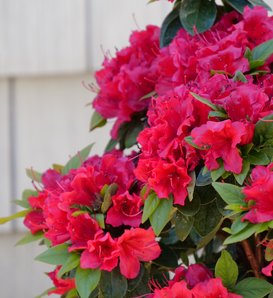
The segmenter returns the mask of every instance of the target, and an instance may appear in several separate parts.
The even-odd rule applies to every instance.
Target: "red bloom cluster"
[[[106,154],[102,157],[94,156],[85,161],[80,168],[70,170],[66,175],[62,175],[54,170],[48,170],[42,177],[43,188],[36,197],[30,197],[29,200],[32,210],[26,217],[24,222],[33,234],[41,230],[45,232],[44,236],[55,245],[67,242],[71,244],[69,251],[79,250],[82,252],[80,262],[81,268],[100,268],[101,270],[112,271],[119,263],[121,272],[126,278],[133,278],[137,276],[140,269],[140,261],[149,261],[157,258],[160,254],[161,250],[155,239],[155,234],[151,228],[147,230],[138,228],[141,222],[142,213],[141,209],[143,204],[139,194],[140,189],[136,184],[133,172],[134,166],[131,160],[122,156],[119,151]],[[113,185],[116,192],[105,199],[104,193]],[[118,233],[123,232],[119,237],[114,238],[110,233],[115,227],[119,227]],[[109,228],[100,222],[99,217],[103,216],[106,210],[106,223],[109,224]],[[103,211],[103,204],[109,204],[108,209]]]
[[[140,133],[138,140],[142,148],[142,152],[138,166],[135,172],[138,179],[148,184],[157,194],[161,198],[167,197],[172,194],[176,204],[184,205],[187,194],[187,187],[191,181],[190,174],[203,159],[208,170],[216,170],[223,162],[224,169],[237,174],[241,173],[243,160],[241,154],[241,147],[252,142],[255,123],[261,118],[273,112],[272,91],[272,74],[267,74],[257,81],[250,75],[246,75],[246,83],[236,79],[235,73],[239,71],[244,72],[249,71],[249,63],[244,55],[247,47],[251,49],[273,37],[273,19],[267,16],[266,9],[259,7],[252,9],[246,8],[242,17],[235,12],[224,15],[210,30],[202,34],[191,36],[182,28],[168,47],[162,49],[158,57],[157,62],[159,77],[156,87],[159,96],[153,99],[148,112],[148,121],[149,127]],[[198,99],[192,92],[206,99],[208,104]],[[189,137],[196,146],[194,148],[186,142]],[[268,59],[262,70],[267,70],[271,59]],[[266,34],[258,36],[256,32],[260,30]],[[255,30],[251,27],[255,21]]]
[[[209,269],[204,266],[200,264],[190,265],[188,269],[186,269],[183,267],[176,269],[174,279],[169,282],[168,286],[161,289],[155,289],[154,294],[149,296],[152,298],[162,298],[166,297],[181,298],[187,297],[188,298],[216,298],[220,297],[225,298],[238,298],[243,297],[233,293],[229,293],[227,289],[224,287],[220,278],[213,278],[212,274]]]
[[[156,81],[158,75],[155,63],[156,58],[159,52],[159,34],[160,30],[158,27],[150,25],[143,31],[134,31],[130,37],[130,46],[116,53],[116,57],[112,59],[106,58],[103,64],[104,68],[96,73],[96,79],[99,86],[100,90],[93,103],[93,107],[105,118],[118,118],[112,132],[112,137],[117,138],[118,129],[123,122],[130,121],[132,114],[146,109],[150,98],[141,99],[154,90]]]

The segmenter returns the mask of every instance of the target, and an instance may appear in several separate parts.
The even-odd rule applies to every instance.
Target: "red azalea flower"
[[[209,170],[213,170],[218,169],[219,165],[216,158],[222,158],[224,165],[225,170],[238,174],[242,171],[242,159],[238,150],[237,145],[241,144],[245,144],[249,143],[252,139],[253,135],[253,127],[249,131],[249,126],[241,122],[231,122],[231,120],[224,120],[226,121],[216,122],[209,121],[200,127],[193,129],[191,134],[193,138],[194,143],[202,148],[206,149],[205,158],[205,164]]]
[[[149,298],[171,298],[169,297],[176,298],[194,298],[194,297],[191,291],[187,287],[187,285],[185,281],[175,282],[172,286],[161,288],[163,289],[155,289],[153,295],[149,296]]]
[[[102,270],[111,271],[117,266],[118,262],[119,251],[117,243],[107,232],[104,236],[102,231],[98,231],[93,240],[89,240],[87,243],[87,249],[82,253],[80,261],[80,268],[90,268],[94,269],[99,268]]]
[[[155,239],[155,235],[152,229],[147,230],[140,228],[130,229],[132,230],[125,230],[124,234],[118,238],[118,245],[120,252],[120,271],[126,278],[131,279],[135,278],[138,274],[140,269],[140,261],[144,261],[147,262],[155,259],[159,257],[161,250],[158,244]]]
[[[271,277],[272,275],[273,265],[273,261],[271,261],[267,266],[262,268],[262,273],[267,276]]]
[[[94,239],[96,233],[101,230],[96,220],[90,217],[90,215],[86,213],[75,216],[71,215],[69,218],[68,229],[69,232],[72,245],[69,249],[71,251],[77,249],[86,249],[87,247],[87,242]]]
[[[130,195],[128,191],[123,194],[113,196],[112,198],[113,206],[108,210],[107,214],[106,223],[110,224],[115,227],[122,225],[129,225],[133,227],[137,227],[141,224],[142,213],[140,207],[143,205],[142,200],[138,195],[134,194]]]
[[[246,196],[245,200],[254,202],[250,208],[250,210],[244,217],[244,219],[248,220],[253,223],[257,223],[269,221],[273,220],[273,171],[272,173],[273,164],[271,164],[266,167],[262,166],[257,166],[252,170],[251,179],[251,183],[243,189],[243,192]]]
[[[36,210],[29,212],[25,217],[24,222],[23,222],[26,227],[30,229],[31,233],[34,234],[39,231],[42,231],[47,229],[47,225],[46,225],[44,216],[42,210]]]
[[[64,279],[62,278],[58,278],[57,275],[59,271],[61,266],[58,266],[53,272],[47,273],[47,274],[53,282],[56,288],[57,289],[52,290],[48,292],[48,295],[54,294],[63,295],[65,294],[76,287],[74,278],[68,278]]]

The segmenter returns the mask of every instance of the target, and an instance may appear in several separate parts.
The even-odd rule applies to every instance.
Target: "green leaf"
[[[15,200],[14,202],[18,205],[24,208],[29,209],[31,208],[29,203],[28,200],[30,196],[35,196],[35,198],[38,194],[38,192],[34,190],[28,189],[27,189],[23,191],[22,195],[22,199],[20,200]]]
[[[217,262],[215,268],[215,277],[217,277],[221,278],[224,286],[231,290],[233,289],[236,283],[238,276],[239,272],[238,267],[236,263],[232,258],[228,251],[224,250],[223,250],[220,257]]]
[[[260,61],[264,61],[268,59],[273,53],[273,39],[270,40],[265,42],[259,45],[252,50],[252,57],[254,61],[256,60]]]
[[[50,248],[36,257],[35,260],[43,262],[48,264],[57,265],[61,265],[65,263],[69,256],[68,247],[68,245],[66,244],[61,244]]]
[[[80,262],[80,255],[76,253],[70,253],[70,254],[65,262],[62,266],[58,273],[58,278],[61,278],[65,273],[69,272],[75,268],[79,266]]]
[[[94,111],[92,115],[90,123],[89,130],[92,131],[97,128],[99,127],[103,127],[107,122],[107,120],[102,117],[97,111]]]
[[[237,184],[243,185],[244,182],[248,174],[250,169],[250,165],[249,161],[245,160],[243,160],[243,166],[242,170],[240,174],[234,174],[234,176],[236,180],[239,183]]]
[[[194,192],[196,181],[196,176],[195,171],[193,171],[190,173],[191,181],[187,188],[188,196],[189,201],[192,201],[193,199]]]
[[[236,234],[240,232],[248,226],[251,224],[247,221],[242,221],[242,216],[238,216],[240,217],[237,217],[234,221],[231,226],[231,229],[230,230],[232,234]]]
[[[145,199],[143,212],[142,219],[142,223],[146,222],[150,216],[151,216],[158,206],[160,202],[160,200],[157,196],[156,193],[152,192],[153,193],[150,193],[146,200]]]
[[[201,206],[200,210],[198,212],[194,217],[194,227],[201,237],[203,237],[207,235],[213,231],[214,229],[222,219],[222,215],[219,211],[217,207],[216,200],[214,200],[209,203]]]
[[[260,120],[256,123],[255,128],[254,138],[255,142],[259,144],[262,139],[262,141],[273,139],[273,114],[270,115],[265,117]]]
[[[243,229],[237,233],[230,236],[224,241],[224,245],[232,244],[233,243],[240,242],[248,238],[255,233],[257,229],[257,225],[255,225],[248,223],[248,225]]]
[[[219,118],[228,119],[228,117],[226,113],[221,111],[210,111],[208,116],[210,117],[208,118],[215,118],[213,117]]]
[[[116,269],[110,272],[104,271],[102,271],[100,282],[99,286],[102,297],[120,298],[124,297],[127,291],[127,282],[126,278],[122,275],[121,276],[120,272]]]
[[[184,206],[177,205],[178,211],[182,213],[183,215],[188,216],[192,216],[196,214],[200,209],[200,207],[201,203],[200,198],[198,194],[195,194],[194,197],[195,198],[191,201],[187,198]]]
[[[63,170],[63,174],[67,174],[71,169],[76,169],[80,167],[82,163],[86,160],[89,155],[90,151],[94,144],[90,144],[83,149],[70,159],[64,167]]]
[[[248,1],[244,0],[224,0],[224,3],[226,3],[236,10],[241,13],[243,13],[244,9],[246,6],[250,6],[251,8],[251,4]]]
[[[222,198],[227,204],[243,204],[244,202],[244,197],[245,197],[241,190],[241,188],[235,185],[226,183],[214,182],[213,181],[212,185]]]
[[[173,269],[177,267],[178,265],[178,259],[177,255],[172,248],[167,245],[160,243],[161,251],[160,257],[152,261],[156,264],[158,265],[169,269]]]
[[[79,267],[78,267],[75,275],[76,287],[80,296],[80,298],[89,298],[90,294],[94,291],[98,284],[100,280],[101,275],[101,271],[98,269],[83,269]]]
[[[247,81],[246,77],[245,76],[242,72],[238,70],[237,72],[236,70],[234,77],[233,76],[233,81],[238,81],[246,83]]]
[[[268,157],[264,152],[260,151],[253,151],[247,156],[247,160],[250,164],[255,165],[267,165],[271,162],[270,161]]]
[[[112,198],[111,198],[116,192],[118,188],[118,185],[116,183],[112,183],[112,184],[108,186],[105,190],[105,192],[103,200],[101,207],[101,209],[102,213],[106,213],[108,209],[109,209],[112,204]]]
[[[114,149],[118,143],[118,140],[110,139],[110,140],[106,146],[106,147],[104,151],[105,153],[110,151]]]
[[[95,219],[98,223],[101,228],[104,229],[105,229],[105,227],[104,214],[98,213],[94,213],[96,214],[92,214],[91,217]]]
[[[26,169],[26,175],[34,181],[39,182],[37,183],[41,183],[42,174],[34,170],[32,169],[34,168],[29,168],[31,169]]]
[[[161,199],[160,198],[159,203],[154,212],[150,215],[149,219],[155,233],[158,236],[161,232],[165,226],[169,221],[170,220],[173,209],[173,199]]]
[[[174,218],[175,230],[177,237],[182,241],[183,241],[187,238],[190,233],[194,223],[194,217],[192,216],[186,216],[181,213],[178,211],[177,211]]]
[[[128,130],[125,136],[124,142],[125,148],[129,148],[136,144],[137,142],[137,140],[136,140],[140,132],[143,130],[144,126],[141,124],[142,125],[131,126]]]
[[[193,36],[195,32],[195,28],[198,33],[206,32],[205,31],[212,27],[216,18],[217,13],[217,9],[214,1],[204,0],[194,0],[196,1],[188,0],[184,0],[181,5],[179,14],[180,20],[184,28]]]
[[[4,224],[12,220],[19,218],[24,217],[28,214],[30,210],[25,210],[18,212],[10,216],[0,218],[0,225],[3,224]]]
[[[266,8],[267,10],[272,11],[271,7],[268,5],[262,0],[247,0],[254,6],[262,6]]]
[[[213,181],[215,181],[219,179],[225,172],[224,166],[222,161],[220,164],[221,164],[218,169],[211,171],[211,177]]]
[[[78,293],[76,289],[73,289],[71,290],[66,294],[64,298],[78,298],[78,296],[79,298]],[[61,298],[63,298],[62,296]]]
[[[161,27],[160,38],[160,46],[161,48],[166,46],[170,44],[173,39],[176,35],[177,33],[182,27],[179,17],[179,7],[177,7],[177,8],[171,11],[164,20]]]
[[[194,143],[192,136],[188,136],[183,139],[190,145],[195,148],[199,150],[205,150],[201,147],[200,147]]]
[[[253,277],[249,277],[249,278],[244,279],[238,283],[235,287],[235,292],[243,297],[248,298],[262,298],[269,294],[271,291],[273,287],[270,283],[263,279],[261,279]]]
[[[29,232],[30,233],[26,233],[24,237],[18,241],[15,245],[17,246],[27,244],[41,239],[43,236],[44,235],[43,232],[37,232],[34,234],[33,234]]]
[[[49,292],[56,289],[56,287],[52,287],[46,290],[41,294],[35,297],[36,298],[41,298],[47,296],[48,296],[48,292]]]
[[[211,184],[212,183],[211,172],[206,169],[208,168],[204,167],[200,170],[200,171],[197,177],[196,184],[196,186],[200,187],[201,186],[206,186]],[[205,171],[206,170],[208,171]]]
[[[192,92],[189,93],[195,98],[195,99],[208,106],[213,110],[216,111],[220,110],[219,109],[219,108],[209,100],[200,96],[199,95]]]

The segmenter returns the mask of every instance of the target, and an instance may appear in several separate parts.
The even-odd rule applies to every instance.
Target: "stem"
[[[262,261],[262,251],[261,247],[260,238],[258,234],[257,236],[255,236],[256,252],[255,252],[257,259],[257,261],[259,265],[259,267],[261,267]]]
[[[248,241],[246,240],[245,240],[241,242],[243,248],[246,256],[248,260],[253,271],[255,277],[260,278],[261,278],[261,276],[259,272],[259,265],[252,250]]]

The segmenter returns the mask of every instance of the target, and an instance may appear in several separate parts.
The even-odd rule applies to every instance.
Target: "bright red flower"
[[[106,223],[110,224],[115,227],[122,225],[128,225],[133,227],[137,227],[141,224],[142,213],[140,209],[143,204],[142,200],[139,196],[135,194],[130,195],[128,191],[123,194],[113,196],[112,198],[113,206],[108,210],[107,214]]]
[[[262,166],[256,166],[252,171],[251,176],[251,180],[250,185],[246,186],[243,190],[243,192],[246,196],[245,200],[254,202],[250,208],[250,212],[249,210],[244,217],[244,219],[248,220],[253,223],[257,223],[269,221],[273,220],[273,173],[272,171],[273,165],[272,163],[266,167]]]
[[[223,160],[225,170],[238,174],[242,171],[242,159],[240,155],[239,150],[237,146],[241,144],[246,144],[252,141],[253,133],[253,128],[249,129],[249,125],[245,124],[241,122],[231,122],[231,120],[224,120],[226,121],[216,122],[209,121],[200,127],[193,129],[191,134],[193,138],[194,143],[200,147],[204,148],[205,152],[204,156],[205,160],[205,164],[209,170],[216,170],[219,166],[217,159],[220,158]]]
[[[194,298],[194,297],[191,291],[187,287],[187,285],[185,281],[175,282],[172,286],[161,288],[163,289],[155,289],[154,294],[149,297],[150,298],[171,298],[169,297],[176,298]]]
[[[271,277],[272,275],[273,265],[273,261],[271,261],[268,265],[263,268],[262,269],[262,273],[267,276]]]
[[[80,267],[85,269],[86,268],[90,268],[94,269],[99,268],[102,270],[111,271],[116,267],[118,263],[119,249],[116,241],[111,237],[109,233],[107,233],[104,235],[102,231],[98,231],[93,240],[89,240],[87,243],[87,249],[83,251],[80,261]]]
[[[58,278],[57,275],[59,271],[61,266],[58,266],[53,272],[47,273],[47,274],[53,282],[56,289],[54,289],[48,292],[48,295],[54,294],[63,295],[75,288],[76,288],[75,279],[73,278],[68,278],[62,279],[64,278]]]
[[[118,238],[118,245],[120,252],[120,271],[126,278],[131,279],[135,278],[138,274],[140,269],[140,261],[148,262],[155,259],[159,257],[161,250],[158,244],[155,239],[155,235],[152,229],[147,230],[139,228],[133,228],[130,230],[125,230],[124,234]]]
[[[46,225],[44,216],[42,210],[36,210],[29,212],[25,217],[24,222],[23,222],[26,227],[30,229],[31,233],[34,234],[39,231],[43,231],[47,229],[47,225]]]

